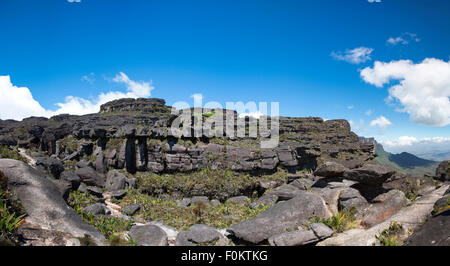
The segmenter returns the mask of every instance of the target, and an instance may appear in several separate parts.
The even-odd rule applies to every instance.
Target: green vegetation
[[[77,151],[79,144],[77,139],[71,135],[68,135],[63,138],[59,140],[58,141],[59,147],[61,151],[65,151],[68,154],[70,154],[76,151]]]
[[[0,158],[6,158],[18,160],[28,163],[28,160],[17,152],[15,149],[12,149],[6,146],[0,146]]]
[[[222,204],[222,203],[217,206],[207,205],[199,203],[193,206],[185,207],[177,206],[177,201],[173,199],[161,197],[155,197],[141,193],[135,189],[130,189],[120,204],[123,206],[135,203],[139,204],[141,208],[137,214],[148,221],[153,221],[158,220],[179,230],[186,230],[191,226],[199,223],[218,228],[225,228],[235,223],[249,219],[254,217],[266,210],[269,206],[262,206],[256,209],[230,202]]]
[[[124,139],[122,138],[112,138],[107,142],[106,147],[108,149],[113,150],[115,149],[118,153],[120,150],[120,149],[124,142]]]
[[[260,180],[269,181],[276,181],[282,183],[286,183],[287,179],[287,174],[281,171],[271,175],[265,175],[260,177],[231,171],[232,170],[219,170],[203,169],[187,173],[165,174],[156,174],[149,172],[138,172],[136,175],[141,192],[154,196],[165,194],[181,194],[185,196],[190,196],[203,195],[223,201],[232,196],[243,195],[253,196]]]
[[[0,246],[5,245],[14,245],[17,241],[17,236],[16,234],[18,226],[22,223],[25,216],[25,211],[21,205],[20,201],[18,201],[13,193],[7,189],[6,184],[7,179],[4,174],[0,171]]]
[[[355,218],[356,208],[352,207],[345,210],[339,211],[331,217],[326,219],[318,217],[313,217],[315,218],[311,219],[310,223],[319,223],[317,222],[323,223],[337,232],[340,233],[350,229],[356,228],[358,225],[358,223]]]
[[[376,238],[382,246],[401,246],[402,242],[399,238],[399,234],[403,233],[403,228],[401,224],[395,222],[391,224],[389,228],[380,233]]]
[[[87,223],[94,226],[98,230],[108,239],[113,242],[117,234],[127,231],[131,228],[133,222],[114,217],[99,215],[96,216],[83,211],[83,208],[96,203],[96,201],[94,197],[88,193],[85,193],[77,191],[72,191],[69,196],[68,203],[83,219]]]

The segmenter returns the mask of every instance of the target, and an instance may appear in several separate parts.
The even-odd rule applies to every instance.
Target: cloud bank
[[[154,88],[150,82],[146,82],[140,81],[138,82],[131,80],[125,73],[121,72],[113,79],[113,82],[124,84],[126,87],[126,92],[116,91],[112,91],[105,93],[100,93],[95,99],[91,100],[73,96],[67,96],[64,102],[57,103],[58,108],[54,111],[45,109],[34,99],[30,90],[26,87],[18,87],[12,84],[10,76],[0,76],[0,119],[8,119],[21,120],[26,117],[37,116],[49,117],[60,114],[66,114],[81,115],[99,112],[101,104],[114,100],[122,98],[138,98],[151,96],[151,92]]]
[[[450,61],[448,62],[433,58],[428,58],[420,63],[415,64],[410,60],[406,60],[392,61],[388,63],[376,61],[373,67],[368,67],[361,70],[360,75],[364,81],[377,87],[382,87],[392,82],[394,83],[389,89],[389,96],[387,100],[389,102],[399,103],[401,107],[398,111],[408,113],[412,121],[418,124],[430,126],[446,126],[450,124]]]
[[[396,139],[390,140],[379,141],[387,151],[394,153],[407,152],[421,156],[429,154],[447,153],[450,149],[450,138],[445,137],[441,137],[425,138],[420,139],[410,136],[402,136]]]

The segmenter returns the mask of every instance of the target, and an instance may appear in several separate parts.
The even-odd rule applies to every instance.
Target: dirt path
[[[36,165],[36,160],[27,154],[25,149],[23,148],[18,148],[18,150],[20,155],[28,160],[28,164],[33,167],[37,166]]]
[[[402,225],[406,231],[413,231],[418,225],[422,224],[431,212],[436,201],[441,198],[450,185],[444,185],[438,189],[434,190],[428,194],[418,199],[411,205],[404,208],[383,222],[366,230],[364,229],[352,229],[337,235],[336,237],[329,238],[317,244],[320,246],[371,246],[375,244],[376,240],[375,236],[379,235],[383,231],[389,228],[392,223],[396,222]]]

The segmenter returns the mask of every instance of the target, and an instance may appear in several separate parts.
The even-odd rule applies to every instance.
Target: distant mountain
[[[365,143],[371,142],[375,144],[375,153],[378,155],[375,159],[376,163],[381,165],[388,166],[398,171],[408,173],[414,176],[422,176],[426,173],[434,175],[435,171],[440,162],[432,160],[424,159],[412,154],[407,152],[403,152],[398,154],[393,154],[384,150],[383,146],[372,138],[368,138],[360,137],[360,142]]]
[[[435,161],[439,161],[450,160],[450,152],[436,151],[430,151],[432,152],[428,152],[417,154],[417,155],[422,158]]]

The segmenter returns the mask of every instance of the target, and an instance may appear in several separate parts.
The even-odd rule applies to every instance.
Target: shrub
[[[200,195],[207,196],[210,198],[215,198],[223,201],[233,196],[243,195],[252,196],[254,192],[258,189],[259,181],[263,180],[268,181],[276,181],[282,183],[287,183],[287,175],[283,172],[278,172],[272,175],[258,176],[252,176],[248,174],[239,173],[228,170],[219,170],[203,169],[188,173],[166,174],[156,174],[147,172],[137,173],[136,176],[138,180],[138,186],[142,192],[153,196],[157,196],[165,194],[173,195],[174,194],[183,195],[188,197]]]
[[[382,246],[398,246],[402,245],[402,241],[400,240],[399,239],[399,234],[403,232],[403,228],[401,224],[395,222],[391,224],[389,228],[381,232],[376,238]]]
[[[205,205],[197,205],[186,207],[177,206],[177,200],[163,197],[155,197],[145,194],[140,193],[138,189],[129,189],[126,195],[120,204],[122,206],[132,204],[138,204],[142,207],[137,214],[148,221],[161,221],[165,224],[173,227],[179,230],[186,230],[191,226],[200,222],[206,225],[218,228],[226,228],[235,223],[253,218],[265,210],[270,206],[262,206],[255,209],[232,202],[222,203],[217,206]]]
[[[23,208],[15,195],[11,191],[7,190],[6,183],[7,179],[1,171],[0,174],[0,243],[8,245],[13,245],[17,242],[17,238],[16,231],[18,227],[23,221],[26,214]]]
[[[352,207],[341,211],[339,211],[334,215],[331,217],[326,219],[318,217],[315,217],[309,222],[314,223],[318,222],[323,223],[337,232],[343,232],[350,229],[358,227],[357,226],[357,222],[355,217],[356,209],[357,208]]]
[[[6,146],[0,146],[0,158],[5,158],[18,160],[28,163],[28,160],[24,157],[18,152],[17,151]]]

